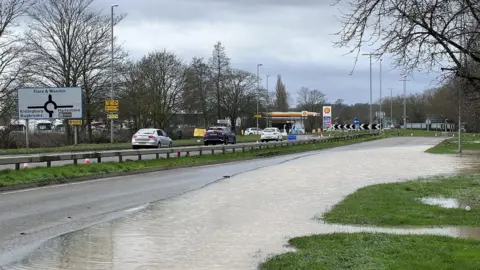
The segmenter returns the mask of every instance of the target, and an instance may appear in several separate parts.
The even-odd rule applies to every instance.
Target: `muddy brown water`
[[[397,233],[421,233],[480,238],[480,230],[467,228],[390,229],[368,228],[325,224],[314,219],[350,193],[363,186],[433,175],[475,171],[472,165],[479,163],[470,157],[461,157],[446,155],[433,155],[422,152],[432,145],[420,142],[407,143],[392,148],[380,143],[371,143],[372,147],[354,147],[320,152],[315,155],[241,174],[202,189],[168,200],[155,203],[143,208],[133,209],[129,216],[53,239],[23,260],[3,269],[59,269],[98,270],[115,269],[124,270],[195,269],[254,269],[270,254],[287,251],[285,244],[289,238],[316,233],[367,231],[379,231]]]

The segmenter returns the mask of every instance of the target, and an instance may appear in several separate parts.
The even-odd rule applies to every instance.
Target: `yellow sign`
[[[206,129],[195,128],[194,131],[194,137],[203,137],[206,131]]]
[[[105,100],[105,106],[119,106],[119,100]]]
[[[68,124],[71,125],[82,125],[82,120],[68,120]]]
[[[326,114],[330,113],[331,109],[329,107],[325,107],[324,109],[324,113],[326,113]]]
[[[307,117],[308,115],[308,111],[303,111],[301,112],[302,116],[303,117]]]
[[[119,118],[118,114],[108,114],[107,117],[107,119],[118,119]]]
[[[263,116],[261,114],[258,114],[254,115],[254,118],[260,118]]]
[[[105,111],[110,112],[115,112],[119,111],[119,106],[117,105],[107,105],[109,106],[105,106]]]

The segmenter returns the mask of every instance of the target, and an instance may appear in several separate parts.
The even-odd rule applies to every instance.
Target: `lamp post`
[[[270,118],[271,120],[269,113],[269,100],[270,102],[269,95],[269,79],[270,75],[268,73],[266,76],[266,101],[267,117],[267,127],[270,127]]]
[[[119,4],[115,4],[111,6],[111,84],[110,99],[112,99],[113,101],[114,95],[114,8],[119,6],[117,5]],[[110,140],[112,144],[114,141],[114,123],[113,119],[114,118],[110,119]]]
[[[383,120],[382,103],[382,65],[383,59],[380,59],[380,72],[379,76],[380,88],[380,107],[379,105],[380,112],[380,116],[379,114],[380,120],[380,131],[382,131],[383,127]]]
[[[259,119],[258,115],[259,113],[259,92],[260,88],[259,83],[260,83],[259,70],[260,67],[264,65],[260,64],[257,64],[257,106],[256,110],[257,112],[256,123],[257,131],[259,128]]]
[[[361,55],[364,55],[369,56],[370,66],[370,99],[369,106],[370,104],[369,111],[369,118],[370,126],[373,122],[373,118],[372,107],[373,100],[372,102],[373,96],[372,73],[372,56],[378,56],[381,54],[369,53],[365,53]],[[370,133],[372,133],[372,131],[370,128]]]
[[[390,88],[391,95],[390,100],[390,118],[391,126],[395,125],[393,123],[393,88]]]
[[[405,79],[408,77],[405,75],[404,75],[402,80],[399,81],[403,81],[403,90],[404,104],[403,121],[405,131],[407,128],[406,124],[407,120],[406,121],[407,117],[406,112],[407,108],[406,95],[406,82],[410,80]]]

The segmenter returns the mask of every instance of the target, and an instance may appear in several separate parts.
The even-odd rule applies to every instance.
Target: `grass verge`
[[[323,219],[328,223],[385,226],[400,226],[413,225],[417,226],[444,225],[480,226],[480,175],[474,174],[472,175],[461,175],[450,177],[437,177],[398,183],[381,184],[364,187],[349,195],[345,199],[323,215]],[[467,211],[463,208],[446,208],[434,205],[426,205],[420,200],[426,197],[449,198],[458,200],[460,204],[471,206],[471,211]]]
[[[31,154],[57,153],[66,152],[73,152],[96,151],[121,150],[126,149],[131,149],[131,143],[104,143],[102,144],[85,144],[73,145],[57,147],[35,148],[30,148],[0,149],[0,155],[8,155]],[[175,147],[198,145],[202,145],[203,141],[199,138],[194,138],[192,139],[178,140],[174,140],[173,143]],[[261,136],[253,135],[248,136],[237,136],[237,142],[240,143],[255,142],[259,140]]]
[[[480,241],[429,235],[401,235],[377,233],[336,233],[332,234],[308,236],[290,239],[289,243],[299,250],[295,252],[291,252],[274,256],[260,266],[261,270],[280,269],[310,270],[331,269],[396,269],[400,270],[407,269],[430,270],[445,269],[480,269],[480,261],[478,257],[480,250]]]
[[[44,167],[40,167],[23,170],[4,170],[0,171],[0,187],[16,185],[47,185],[53,183],[60,183],[69,182],[76,178],[87,177],[91,176],[97,178],[100,176],[108,176],[117,173],[132,173],[154,169],[158,170],[181,167],[186,167],[211,164],[220,163],[230,161],[242,160],[303,152],[335,147],[374,140],[380,138],[376,136],[368,136],[361,138],[348,140],[324,142],[318,142],[310,144],[264,149],[256,149],[244,152],[231,153],[211,155],[193,156],[176,158],[168,158],[117,163],[118,162],[96,163],[85,165],[67,165],[48,168]]]
[[[437,145],[431,148],[426,150],[427,153],[438,154],[454,154],[458,152],[458,136],[453,138],[449,138],[443,141]],[[477,134],[462,134],[462,150],[473,151],[480,151],[480,136],[477,136]]]

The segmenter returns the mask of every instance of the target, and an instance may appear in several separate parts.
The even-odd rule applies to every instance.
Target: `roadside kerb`
[[[255,149],[265,149],[277,147],[286,147],[295,145],[308,144],[321,141],[328,142],[346,140],[359,138],[367,136],[378,135],[375,133],[371,134],[358,134],[336,137],[316,137],[305,140],[285,141],[269,143],[249,143],[229,145],[205,146],[178,147],[153,149],[131,150],[126,150],[103,152],[90,152],[75,154],[68,153],[62,154],[58,154],[19,156],[4,158],[0,157],[0,165],[8,165],[15,164],[15,169],[20,170],[22,164],[47,162],[47,167],[51,167],[51,162],[58,161],[72,160],[73,164],[78,164],[78,160],[87,159],[96,159],[98,163],[102,162],[102,158],[114,157],[118,157],[118,162],[123,162],[124,157],[128,157],[137,156],[138,160],[142,160],[142,155],[156,155],[156,159],[160,159],[160,155],[165,155],[170,159],[172,154],[180,156],[189,156],[191,152],[198,152],[200,156],[208,150],[212,154],[225,153],[229,150],[235,151],[239,150],[243,152]]]

